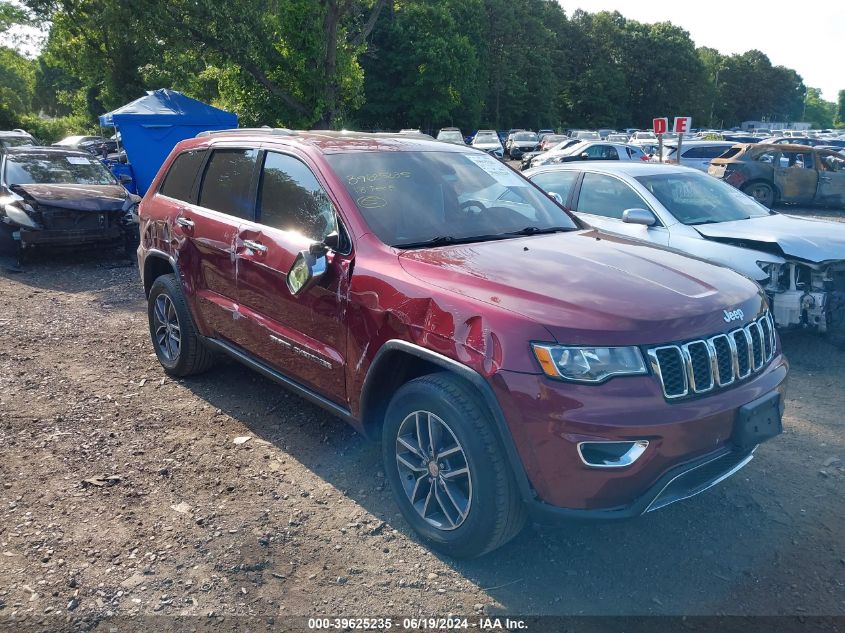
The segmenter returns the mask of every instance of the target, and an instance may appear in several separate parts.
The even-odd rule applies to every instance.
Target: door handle
[[[264,254],[268,251],[268,247],[264,245],[259,242],[252,240],[244,240],[243,243],[245,247],[256,252]]]
[[[194,229],[194,223],[191,219],[181,216],[176,218],[176,224],[186,229]]]
[[[827,176],[821,176],[820,175],[819,180],[827,182],[831,181],[831,177]]]

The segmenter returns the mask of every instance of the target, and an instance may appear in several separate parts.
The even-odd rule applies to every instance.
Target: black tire
[[[213,351],[206,347],[197,333],[178,280],[173,273],[157,277],[151,287],[148,300],[148,318],[151,339],[157,356],[166,373],[172,376],[183,377],[202,373],[212,366],[214,359]],[[179,337],[178,351],[174,352],[173,348],[162,342],[157,334],[162,321],[157,320],[156,309],[163,304],[168,307],[172,305],[173,313],[166,309],[162,311],[172,325],[171,316],[175,316]],[[165,337],[169,336],[170,329]]]
[[[761,181],[756,181],[743,186],[742,191],[756,200],[768,208],[772,208],[776,201],[777,196],[774,188],[771,184]]]
[[[526,513],[504,451],[496,435],[490,413],[473,387],[458,377],[445,372],[428,375],[409,381],[395,393],[388,407],[383,428],[383,457],[386,475],[402,514],[427,545],[452,557],[471,558],[480,556],[505,544],[518,534],[525,524]],[[401,473],[397,455],[406,448],[398,441],[403,424],[416,412],[426,412],[442,422],[461,451],[458,471],[463,464],[469,471],[470,492],[465,513],[452,514],[462,521],[455,527],[441,521],[445,527],[437,527],[424,518],[412,503],[409,495],[414,494],[406,491],[405,485],[412,487],[412,477],[429,478],[431,473],[428,469],[421,474]],[[427,487],[434,503],[440,503],[431,493],[438,484],[434,473],[435,484]],[[448,477],[451,466],[447,466],[439,473]],[[451,458],[434,460],[443,467]],[[439,490],[446,490],[446,483],[441,481]],[[451,504],[451,509],[456,509],[459,504]],[[453,447],[444,452],[455,452]],[[447,515],[444,507],[441,517]]]
[[[3,222],[0,222],[0,256],[12,256],[17,258],[19,247],[18,241],[14,239],[13,234],[15,229],[9,225]]]

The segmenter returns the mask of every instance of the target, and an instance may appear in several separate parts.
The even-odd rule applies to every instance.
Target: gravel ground
[[[481,560],[458,562],[434,555],[418,543],[394,507],[381,470],[379,450],[338,420],[240,366],[224,363],[205,375],[185,381],[166,378],[149,345],[144,300],[136,269],[125,261],[88,253],[37,257],[21,274],[0,268],[0,622],[44,622],[50,631],[107,616],[149,614],[335,615],[556,614],[660,614],[845,615],[845,445],[842,412],[845,408],[845,356],[813,333],[788,333],[782,338],[792,365],[784,435],[762,446],[749,467],[708,493],[633,521],[617,524],[575,524],[559,529],[527,528],[513,543]]]

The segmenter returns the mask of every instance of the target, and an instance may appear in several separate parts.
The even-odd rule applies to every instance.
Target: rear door
[[[627,223],[622,221],[624,211],[630,209],[643,209],[655,212],[632,187],[622,179],[605,174],[585,172],[578,191],[573,210],[589,224],[608,231],[664,245],[669,243],[669,231],[659,223],[650,227]]]
[[[712,160],[722,155],[728,148],[727,146],[709,145],[693,146],[684,151],[681,161],[682,166],[691,167],[706,172],[708,169]]]
[[[237,294],[234,249],[241,220],[252,215],[254,205],[250,198],[258,151],[246,149],[216,149],[185,152],[176,158],[158,193],[169,207],[168,216],[172,221],[170,238],[176,245],[178,266],[196,314],[213,336],[235,339],[235,319]]]
[[[242,224],[237,249],[239,311],[244,315],[245,349],[287,376],[339,403],[346,400],[344,354],[346,331],[343,316],[346,303],[346,290],[351,262],[351,248],[340,248],[348,253],[329,252],[327,269],[318,282],[298,295],[291,295],[287,285],[287,275],[298,253],[340,228],[332,201],[312,169],[301,159],[290,154],[268,151],[264,155],[259,183],[256,220]]]
[[[845,157],[835,152],[829,151],[818,151],[818,158],[819,165],[818,186],[816,197],[816,202],[845,209]]]
[[[808,203],[813,201],[818,187],[818,177],[813,150],[808,149],[804,150],[782,150],[779,161],[774,165],[774,182],[780,195],[780,200],[784,202],[801,203]]]

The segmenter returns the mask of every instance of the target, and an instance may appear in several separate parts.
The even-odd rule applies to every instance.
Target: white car
[[[471,146],[484,151],[501,159],[504,155],[504,149],[497,133],[493,130],[478,130],[472,140]]]
[[[531,162],[531,167],[577,161],[597,160],[626,161],[647,161],[648,157],[641,148],[628,144],[597,141],[583,141],[560,150],[551,150],[534,157]]]
[[[774,212],[724,182],[690,168],[633,161],[626,162],[554,165],[525,171],[524,175],[589,224],[603,230],[643,240],[729,267],[757,281],[769,297],[776,324],[780,327],[802,327],[830,333],[838,345],[845,346],[845,223],[806,219]]]

